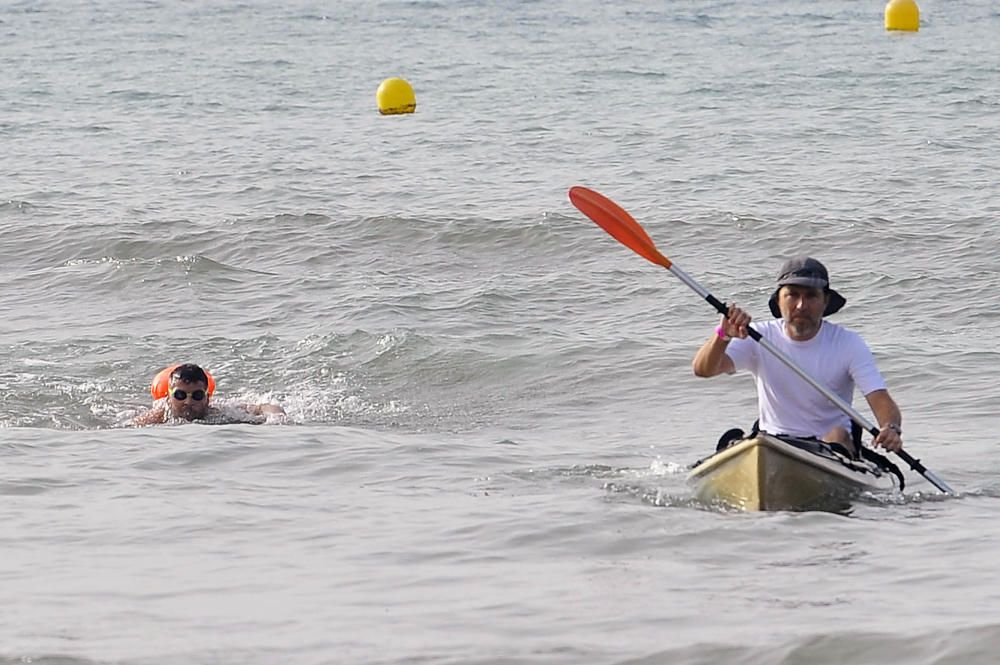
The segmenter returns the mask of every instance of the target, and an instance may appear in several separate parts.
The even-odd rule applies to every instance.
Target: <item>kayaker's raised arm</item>
[[[710,337],[697,352],[692,362],[692,367],[695,375],[706,378],[722,374],[730,374],[735,372],[735,366],[730,357],[726,355],[725,350],[733,337],[746,338],[751,317],[741,309],[730,304],[727,316],[723,317],[719,325]]]

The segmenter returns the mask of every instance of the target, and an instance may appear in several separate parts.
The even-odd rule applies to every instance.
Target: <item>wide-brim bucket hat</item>
[[[769,308],[775,318],[783,318],[777,300],[781,287],[788,285],[795,285],[822,289],[830,296],[822,316],[829,316],[839,311],[846,303],[846,299],[829,286],[829,276],[826,267],[819,261],[810,257],[803,256],[790,259],[783,264],[778,274],[776,289],[769,299]]]

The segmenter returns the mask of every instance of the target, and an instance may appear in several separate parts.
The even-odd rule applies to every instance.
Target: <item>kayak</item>
[[[778,436],[758,431],[752,438],[738,439],[709,457],[698,462],[688,475],[688,482],[693,485],[697,499],[706,503],[722,503],[745,511],[804,510],[843,510],[849,507],[850,501],[863,493],[885,493],[902,487],[901,477],[897,480],[898,469],[893,470],[870,459],[852,459],[819,440]]]

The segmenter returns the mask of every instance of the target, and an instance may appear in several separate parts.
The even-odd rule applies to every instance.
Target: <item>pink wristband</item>
[[[718,337],[724,341],[731,341],[731,337],[725,334],[725,331],[722,325],[720,324],[715,331]]]

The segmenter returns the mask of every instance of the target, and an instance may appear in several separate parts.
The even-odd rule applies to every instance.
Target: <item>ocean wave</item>
[[[888,632],[884,633],[862,630],[823,632],[805,634],[770,645],[737,645],[718,642],[661,651],[623,661],[613,661],[621,664],[642,665],[667,662],[688,665],[706,665],[723,662],[739,665],[758,665],[762,663],[785,665],[808,663],[815,665],[833,665],[843,663],[845,657],[857,663],[906,663],[910,665],[942,665],[959,662],[975,665],[987,665],[993,662],[993,653],[1000,645],[1000,625],[987,623],[972,627],[944,628],[935,630]]]

